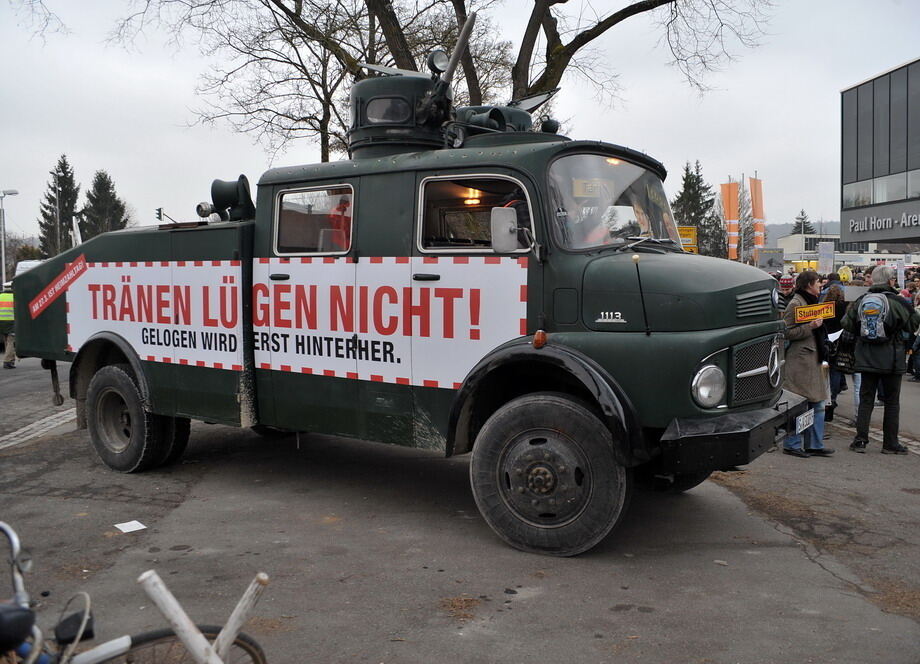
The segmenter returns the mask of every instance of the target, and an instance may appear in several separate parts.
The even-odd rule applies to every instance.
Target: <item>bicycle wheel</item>
[[[185,646],[170,628],[143,633],[132,637],[132,645],[127,652],[100,662],[97,664],[194,664],[194,660],[189,654]],[[267,664],[267,660],[261,646],[250,636],[240,633],[236,638],[227,656],[224,660],[224,664]],[[209,642],[213,642],[221,630],[220,626],[198,625],[198,628]]]

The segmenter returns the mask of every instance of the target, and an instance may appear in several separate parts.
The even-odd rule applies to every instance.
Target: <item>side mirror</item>
[[[519,249],[518,236],[517,213],[515,208],[497,207],[491,209],[491,239],[492,249],[497,253],[509,253]]]

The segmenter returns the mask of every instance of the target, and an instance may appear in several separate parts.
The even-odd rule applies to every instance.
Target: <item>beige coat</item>
[[[811,327],[807,324],[794,325],[795,308],[809,304],[796,292],[785,309],[784,320],[786,326],[785,337],[791,342],[786,352],[784,388],[807,398],[810,402],[818,402],[828,399],[827,380],[820,364],[816,341]]]

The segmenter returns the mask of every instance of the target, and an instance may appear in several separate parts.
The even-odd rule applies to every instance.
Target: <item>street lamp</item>
[[[18,195],[18,190],[12,189],[0,190],[0,284],[6,284],[6,266],[5,243],[6,235],[5,216],[5,212],[3,208],[3,199],[7,196]]]

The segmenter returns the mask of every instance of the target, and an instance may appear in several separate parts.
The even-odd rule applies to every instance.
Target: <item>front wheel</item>
[[[592,411],[566,395],[541,393],[520,397],[509,402],[492,415],[479,432],[473,450],[470,468],[472,490],[479,510],[492,529],[511,546],[526,551],[561,556],[577,555],[591,548],[607,536],[625,513],[631,491],[632,475],[614,456],[614,442],[610,432]]]
[[[194,664],[195,660],[188,652],[185,646],[170,629],[161,629],[131,637],[131,646],[126,652],[111,658],[103,660],[98,664]],[[226,664],[267,664],[267,660],[261,646],[247,634],[240,633],[233,643],[226,658],[222,661]],[[220,627],[208,625],[199,625],[198,628],[209,642],[214,642],[220,631]]]

